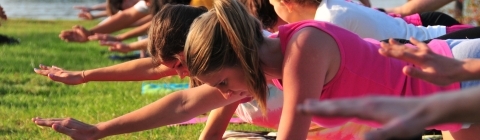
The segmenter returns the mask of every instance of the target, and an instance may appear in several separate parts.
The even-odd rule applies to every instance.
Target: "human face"
[[[244,97],[250,96],[247,85],[245,81],[245,77],[243,72],[241,68],[237,67],[233,67],[223,68],[217,72],[213,72],[209,74],[205,75],[196,76],[196,78],[204,83],[209,85],[218,89],[226,99],[236,96],[246,96]]]
[[[170,68],[175,70],[180,78],[182,79],[187,76],[189,75],[189,71],[188,71],[187,67],[184,66],[179,59],[183,59],[183,55],[179,56],[179,58],[171,61],[168,61],[162,62],[162,64]]]
[[[288,8],[288,3],[287,5],[284,1],[278,0],[269,0],[270,4],[273,5],[275,11],[279,17],[285,21],[289,22],[291,20],[289,20],[291,15],[289,11],[291,11]]]

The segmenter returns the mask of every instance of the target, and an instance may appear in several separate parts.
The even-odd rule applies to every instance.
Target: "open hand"
[[[90,31],[89,31],[83,27],[78,25],[74,25],[71,30],[65,30],[60,33],[59,37],[63,40],[69,42],[85,42],[89,41],[88,38],[89,35],[91,35]]]
[[[429,47],[424,43],[412,38],[411,37],[410,42],[418,48],[412,48],[398,43],[391,38],[388,43],[382,42],[381,45],[382,49],[379,49],[379,53],[384,56],[399,59],[413,64],[420,67],[406,66],[402,69],[404,74],[412,77],[419,78],[438,85],[447,85],[457,81],[458,76],[457,75],[458,71],[462,71],[463,62],[454,59],[439,55],[431,51]]]
[[[45,119],[37,117],[32,119],[33,122],[37,125],[51,128],[58,132],[68,136],[76,140],[91,140],[98,139],[98,135],[99,131],[95,126],[76,120],[72,118],[49,118]]]
[[[63,83],[69,85],[74,85],[81,84],[85,82],[86,82],[83,77],[81,71],[67,71],[55,66],[50,67],[42,65],[40,65],[39,68],[34,68],[35,73],[49,77],[51,80]]]

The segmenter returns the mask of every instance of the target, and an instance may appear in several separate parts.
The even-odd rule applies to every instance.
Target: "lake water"
[[[106,0],[0,0],[0,4],[4,9],[6,13],[9,18],[17,18],[40,19],[48,20],[59,19],[78,19],[77,16],[78,10],[71,8],[76,5],[85,5],[89,6],[104,2]],[[404,4],[407,0],[370,0],[374,8],[375,7],[389,7],[398,6]],[[443,9],[452,7],[452,3],[443,8]]]

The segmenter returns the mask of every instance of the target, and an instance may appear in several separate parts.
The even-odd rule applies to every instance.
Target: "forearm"
[[[100,138],[112,135],[127,133],[150,129],[171,124],[179,123],[185,121],[216,108],[233,103],[242,98],[236,97],[225,99],[216,88],[206,85],[201,85],[201,86],[172,93],[155,102],[135,111],[106,122],[100,123],[96,126],[99,130],[99,138]]]
[[[231,118],[235,112],[235,111],[239,104],[239,102],[236,102],[229,105],[212,110],[209,114],[207,122],[199,138],[199,140],[221,140],[223,135],[226,130]]]
[[[148,45],[148,41],[149,41],[148,39],[145,39],[135,42],[129,44],[131,50],[146,50]]]
[[[98,138],[102,138],[108,136],[121,134],[141,131],[155,128],[168,125],[182,122],[190,119],[200,114],[187,114],[182,111],[182,95],[181,91],[172,93],[157,101],[142,108],[124,115],[116,118],[109,121],[100,123],[96,125],[100,132]]]
[[[151,22],[153,16],[152,15],[148,15],[144,17],[139,20],[135,21],[132,25],[129,26],[131,27],[137,27],[143,25],[148,22]]]
[[[441,94],[437,94],[429,97],[428,96],[426,102],[428,110],[425,112],[432,112],[427,114],[433,115],[433,117],[431,125],[443,123],[450,123],[454,122],[463,123],[476,123],[480,122],[480,87],[476,87],[467,89],[459,91],[453,91]]]
[[[92,15],[92,18],[95,19],[108,16],[108,14],[104,11],[102,12],[101,12],[95,15]]]
[[[412,0],[401,6],[393,8],[389,8],[385,10],[390,13],[394,13],[399,14],[403,16],[412,15],[412,14],[425,12],[434,11],[438,9],[452,1],[453,0]]]
[[[134,37],[146,34],[147,33],[149,28],[150,28],[151,22],[148,22],[146,23],[141,26],[135,28],[129,31],[119,35],[118,34],[116,38],[120,40],[124,40]]]
[[[85,82],[92,81],[133,81],[150,80],[154,80],[159,79],[166,76],[175,75],[175,71],[168,68],[164,66],[156,66],[153,62],[151,58],[141,58],[143,59],[138,59],[111,66],[96,69],[86,70],[84,72],[84,78]]]
[[[90,29],[90,34],[96,33],[100,33],[109,34],[120,30],[130,26],[133,23],[137,20],[147,15],[148,14],[144,14],[137,11],[133,11],[136,9],[127,9],[126,11],[118,13],[110,17],[111,18],[104,23],[99,25],[98,25],[93,28]]]
[[[466,59],[462,61],[463,63],[463,69],[458,71],[457,74],[458,79],[455,80],[460,81],[475,80],[480,79],[480,59]]]
[[[103,4],[98,4],[90,7],[91,12],[92,11],[95,11],[106,10],[106,8],[107,4],[105,3],[101,3]]]

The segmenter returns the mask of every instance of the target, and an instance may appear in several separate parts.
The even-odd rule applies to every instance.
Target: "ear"
[[[290,13],[293,11],[294,3],[283,1],[285,0],[280,0],[280,2],[288,11]]]

